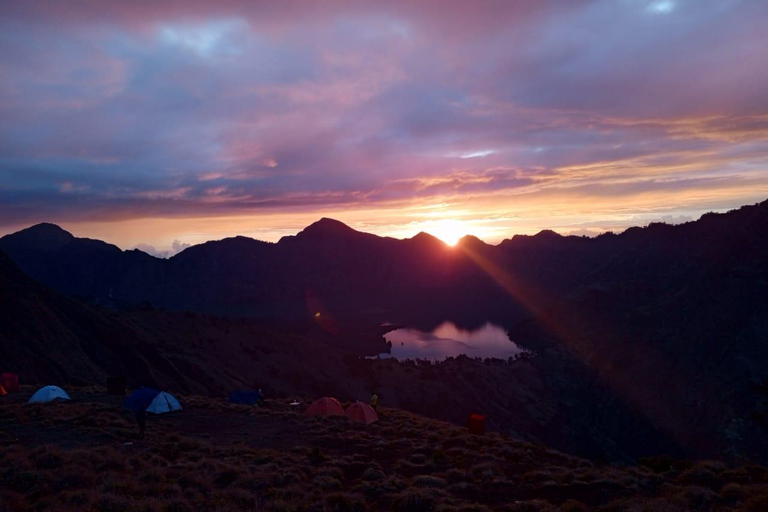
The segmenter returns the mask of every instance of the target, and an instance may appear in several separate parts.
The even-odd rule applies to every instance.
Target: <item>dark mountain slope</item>
[[[385,350],[379,332],[360,330],[355,325],[339,324],[336,332],[328,332],[315,325],[299,335],[267,329],[252,320],[210,317],[194,313],[169,313],[153,310],[126,312],[88,305],[62,296],[32,281],[0,252],[0,370],[17,372],[25,384],[103,384],[106,375],[126,375],[130,385],[154,385],[177,392],[191,392],[214,396],[225,396],[234,389],[262,387],[270,397],[335,395],[343,399],[367,399],[372,389],[378,391],[384,403],[462,424],[470,412],[487,412],[491,429],[517,433],[530,440],[547,441],[564,450],[625,460],[641,453],[673,452],[675,447],[626,410],[586,375],[574,380],[565,393],[544,383],[543,373],[561,374],[561,368],[543,359],[537,365],[526,361],[484,363],[463,358],[436,365],[400,365],[393,361],[368,360],[348,355],[363,343],[380,344],[373,351]],[[598,408],[609,408],[627,428],[612,432],[591,422]],[[588,395],[593,403],[580,407],[578,416],[570,413],[569,403],[584,399]]]
[[[341,317],[354,318],[367,311],[412,311],[415,305],[433,305],[435,310],[464,308],[448,293],[452,288],[483,289],[484,297],[501,291],[461,255],[433,237],[423,234],[408,240],[395,240],[358,232],[336,221],[324,218],[295,236],[285,237],[275,245],[240,237],[213,242],[190,248],[168,260],[154,258],[138,251],[104,251],[104,247],[92,245],[91,241],[72,237],[54,250],[47,250],[35,242],[41,225],[1,238],[0,245],[22,269],[37,280],[58,290],[97,303],[120,306],[148,302],[156,307],[257,317],[282,317],[296,319],[306,317],[306,292],[316,295]]]
[[[619,285],[672,287],[678,282],[730,272],[765,272],[767,250],[768,202],[723,214],[708,214],[698,221],[679,226],[653,224],[645,228],[632,228],[619,235],[606,234],[596,238],[564,237],[548,231],[534,236],[517,236],[494,247],[468,237],[453,249],[424,233],[403,241],[358,232],[336,221],[324,218],[295,236],[286,237],[274,244],[238,237],[192,247],[166,261],[135,251],[123,251],[102,242],[76,238],[52,225],[40,225],[0,238],[0,247],[29,275],[56,290],[107,305],[150,303],[156,307],[257,317],[305,318],[307,291],[320,298],[339,317],[354,318],[374,310],[394,321],[409,317],[457,317],[493,319],[510,326],[525,316],[523,310],[531,307],[509,290],[517,285],[544,307],[564,297],[600,294]]]
[[[157,311],[120,312],[86,304],[58,294],[33,281],[19,270],[4,253],[0,254],[0,370],[18,373],[23,383],[50,384],[103,383],[107,375],[125,375],[132,386],[151,385],[182,391],[217,395],[226,394],[236,388],[261,386],[286,393],[322,389],[334,391],[332,359],[321,336],[311,339],[267,330],[252,321],[214,318],[192,313],[168,313]],[[316,365],[322,367],[300,381],[294,378],[294,373]],[[288,366],[293,370],[282,375],[272,370]]]
[[[4,327],[0,331],[0,356],[4,369],[15,371],[31,381],[68,381],[71,377],[80,382],[103,381],[106,374],[132,374],[139,381],[154,382],[151,360],[157,358],[156,351],[143,340],[140,332],[116,314],[80,303],[51,291],[34,282],[21,272],[4,253],[0,252],[0,323]],[[173,381],[175,375],[163,367],[163,378]]]
[[[619,453],[637,454],[667,447],[667,437],[689,454],[768,456],[765,431],[751,419],[761,403],[753,388],[768,378],[768,201],[722,214],[707,214],[697,221],[677,226],[657,224],[593,238],[565,237],[549,232],[512,238],[492,247],[468,236],[452,249],[424,233],[403,241],[361,233],[327,218],[273,245],[241,237],[195,246],[166,261],[134,251],[122,252],[106,244],[74,238],[46,224],[0,238],[0,245],[32,277],[61,291],[112,305],[148,303],[173,310],[190,309],[280,320],[294,332],[315,332],[314,313],[343,323],[359,318],[374,325],[385,319],[429,328],[448,318],[468,326],[491,319],[510,328],[511,339],[538,352],[527,370],[516,374],[500,368],[479,373],[469,364],[421,379],[421,375],[349,364],[355,382],[386,386],[390,399],[411,408],[457,421],[474,403],[493,411],[499,428],[510,428],[562,447],[599,448],[602,438]],[[348,331],[322,338],[328,350],[353,351],[358,339]],[[197,351],[207,358],[209,349],[188,346],[170,333],[176,328],[199,340],[188,327],[162,327],[174,350]],[[338,383],[340,376],[326,373],[318,379]],[[365,345],[357,353],[375,353],[374,345]],[[323,325],[336,333],[336,322]],[[227,357],[239,358],[234,347]]]

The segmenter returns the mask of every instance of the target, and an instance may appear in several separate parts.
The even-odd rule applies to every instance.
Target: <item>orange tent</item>
[[[8,392],[12,392],[19,391],[18,377],[16,374],[8,373],[2,373],[0,376],[0,383]]]
[[[7,392],[3,386],[1,384],[0,387],[0,396],[3,396],[7,394]]]
[[[377,413],[368,405],[362,402],[358,401],[349,406],[346,411],[346,415],[350,420],[363,423],[367,425],[375,422],[379,420]]]
[[[305,412],[305,415],[310,416],[344,416],[344,410],[341,404],[337,399],[329,397],[324,397],[315,401],[309,406]]]

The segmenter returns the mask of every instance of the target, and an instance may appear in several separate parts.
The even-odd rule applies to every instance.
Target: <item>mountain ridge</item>
[[[551,229],[546,228],[532,235],[522,234],[516,234],[509,238],[505,238],[494,244],[489,243],[474,235],[470,234],[463,236],[478,240],[488,246],[496,247],[518,240],[539,239],[537,240],[568,239],[591,240],[603,237],[620,237],[625,235],[670,228],[674,229],[697,224],[703,221],[707,223],[717,223],[736,212],[748,212],[755,213],[762,209],[768,209],[768,200],[750,205],[746,205],[723,212],[705,212],[699,219],[677,224],[671,224],[661,221],[652,221],[645,225],[631,226],[618,233],[610,231],[591,236],[563,235]],[[268,244],[277,244],[284,239],[291,239],[303,234],[312,236],[321,235],[325,236],[358,234],[371,236],[382,239],[401,240],[411,240],[420,238],[424,235],[440,240],[435,236],[423,231],[409,238],[398,239],[357,230],[342,221],[327,217],[322,217],[293,235],[286,235],[276,242],[270,242],[242,235],[203,242],[195,245],[201,245],[225,241],[233,239],[246,239]],[[50,222],[42,222],[15,232],[4,235],[0,240],[16,238],[20,235],[43,234],[47,237],[59,232],[67,241],[78,240],[91,240],[103,243],[119,249],[116,245],[98,240],[85,237],[77,237],[57,224]],[[165,259],[155,256],[150,254],[154,259]],[[126,252],[134,249],[119,250]]]
[[[434,414],[464,414],[470,395],[478,397],[507,427],[540,434],[549,442],[601,449],[594,436],[584,432],[595,420],[611,426],[599,433],[612,438],[619,452],[638,454],[643,443],[660,448],[670,439],[687,454],[768,454],[768,437],[754,418],[765,408],[755,390],[768,378],[768,262],[768,201],[722,214],[705,215],[700,220],[675,226],[657,224],[593,238],[557,235],[516,237],[493,247],[471,237],[452,248],[429,235],[400,240],[356,232],[329,220],[320,224],[319,235],[297,236],[272,244],[241,237],[194,246],[168,261],[74,241],[53,252],[2,237],[0,245],[27,274],[55,291],[119,309],[145,307],[259,319],[286,332],[328,328],[328,342],[354,357],[376,355],[379,345],[360,343],[344,326],[365,324],[371,333],[385,320],[429,331],[446,320],[470,329],[491,321],[508,329],[510,339],[537,354],[528,366],[489,368],[487,376],[467,365],[450,370],[467,373],[457,382],[450,372],[432,371],[439,385],[449,382],[469,388],[455,406],[434,403],[396,384],[397,379],[352,360],[348,371],[392,384],[388,390],[402,405]],[[508,411],[530,406],[530,413],[517,419]],[[327,322],[320,326],[313,314],[321,309]],[[454,389],[442,389],[437,393],[458,396]],[[534,398],[527,404],[520,394]]]

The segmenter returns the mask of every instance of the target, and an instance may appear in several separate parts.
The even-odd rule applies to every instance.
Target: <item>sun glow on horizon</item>
[[[424,231],[438,238],[448,245],[451,246],[455,246],[462,237],[470,233],[466,223],[453,219],[444,219],[435,222]]]

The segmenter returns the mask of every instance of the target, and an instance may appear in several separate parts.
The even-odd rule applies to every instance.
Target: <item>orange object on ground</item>
[[[315,401],[309,406],[305,412],[305,415],[310,416],[342,416],[345,414],[342,405],[337,399],[329,397],[324,397]]]
[[[1,384],[0,386],[0,396],[3,396],[7,394],[7,392]]]
[[[468,421],[468,430],[470,434],[483,435],[485,432],[485,427],[486,417],[482,415],[476,414],[470,414]]]
[[[7,392],[14,392],[19,391],[18,375],[10,373],[3,373],[0,377],[0,384],[4,387]]]
[[[346,411],[346,414],[349,419],[353,421],[365,423],[367,425],[380,420],[375,410],[367,404],[357,401],[349,406]]]

